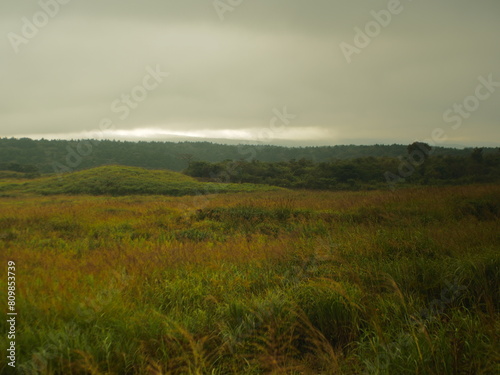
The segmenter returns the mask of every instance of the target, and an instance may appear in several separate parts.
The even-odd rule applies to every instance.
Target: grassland
[[[394,192],[336,192],[280,191],[219,194],[200,199],[191,196],[173,197],[162,195],[105,196],[77,195],[30,195],[27,189],[22,195],[0,198],[0,265],[12,259],[17,267],[18,351],[18,372],[25,374],[458,374],[500,374],[500,225],[500,186],[460,187],[407,189]],[[56,181],[48,179],[35,188],[57,191]],[[5,273],[1,272],[0,290],[7,290]],[[6,357],[1,355],[0,372],[6,373]],[[1,335],[0,347],[7,347],[7,336]],[[2,319],[0,329],[6,333],[7,323]]]
[[[249,184],[215,183],[200,182],[193,178],[178,172],[163,170],[150,170],[142,168],[112,165],[98,167],[86,170],[69,173],[24,180],[19,179],[15,172],[0,174],[0,194],[11,196],[17,194],[30,194],[53,195],[67,194],[80,195],[110,195],[114,196],[135,195],[167,195],[171,196],[217,194],[231,192],[247,192],[279,190],[280,188],[265,185]]]

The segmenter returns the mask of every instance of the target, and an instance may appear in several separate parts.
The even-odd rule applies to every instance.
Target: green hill
[[[126,195],[170,195],[175,196],[234,192],[263,191],[276,190],[280,188],[265,185],[245,184],[206,183],[197,181],[193,178],[180,173],[166,170],[149,170],[136,167],[114,166],[104,166],[86,170],[35,179],[28,181],[24,180],[10,181],[0,186],[0,191],[32,193],[44,195],[66,194],[71,195],[111,195],[115,196]]]

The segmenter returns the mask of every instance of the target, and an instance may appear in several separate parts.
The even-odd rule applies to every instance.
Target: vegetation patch
[[[478,186],[404,189],[396,193],[358,192],[259,191],[217,195],[187,213],[184,207],[194,198],[153,195],[115,196],[22,195],[0,200],[0,263],[15,262],[19,276],[16,281],[16,305],[20,319],[16,336],[18,373],[35,374],[324,374],[500,374],[498,338],[500,334],[500,262],[498,220],[490,206],[500,194],[500,186]],[[8,347],[9,340],[6,335],[0,337],[0,347]],[[5,372],[7,358],[0,358],[0,373]],[[0,278],[0,287],[7,291],[7,278]],[[0,330],[8,331],[7,320],[0,321]],[[129,172],[146,178],[141,169]],[[176,181],[176,175],[165,174],[164,178]]]
[[[91,169],[54,176],[35,179],[29,182],[5,184],[0,189],[39,194],[44,195],[55,195],[59,194],[74,195],[109,195],[114,196],[137,195],[168,195],[172,196],[195,195],[213,194],[233,192],[270,191],[280,189],[271,187],[248,184],[222,184],[197,182],[194,178],[175,172],[164,170],[148,170],[135,167],[113,166],[105,166]]]

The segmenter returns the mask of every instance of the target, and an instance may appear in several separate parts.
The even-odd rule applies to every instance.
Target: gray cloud
[[[21,35],[22,17],[31,19],[40,9],[38,2],[2,4],[0,59],[0,112],[1,136],[74,136],[98,128],[101,117],[110,117],[126,137],[137,137],[144,128],[144,137],[155,139],[153,129],[158,129],[157,139],[168,139],[168,133],[207,136],[255,137],[260,129],[268,127],[274,108],[286,107],[297,116],[281,134],[276,134],[275,141],[295,143],[302,136],[307,144],[406,142],[430,137],[433,129],[439,127],[445,129],[449,144],[498,144],[500,88],[455,130],[441,118],[446,110],[475,92],[479,77],[491,74],[500,82],[500,51],[497,47],[500,31],[497,21],[500,9],[498,1],[400,1],[404,9],[360,54],[352,55],[352,63],[348,64],[339,46],[341,42],[354,43],[355,27],[363,28],[373,18],[369,11],[386,9],[388,1],[353,1],[245,0],[221,21],[211,1],[85,1],[71,0],[44,28],[15,54],[7,36],[10,31]],[[171,74],[123,121],[111,109],[112,103],[141,83],[148,67],[158,65]]]

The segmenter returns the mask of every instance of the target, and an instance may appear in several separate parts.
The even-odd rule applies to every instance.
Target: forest
[[[433,147],[421,142],[415,142],[410,145],[373,145],[369,146],[345,145],[314,147],[285,147],[265,145],[225,145],[206,142],[132,142],[87,140],[83,141],[42,140],[2,138],[0,142],[0,177],[19,177],[32,178],[47,174],[60,174],[107,165],[115,165],[179,171],[203,181],[264,184],[297,189],[345,190],[375,189],[408,185],[437,185],[500,182],[500,148],[468,148],[462,149]]]
[[[235,162],[231,161],[225,161],[217,163],[199,162],[191,162],[185,173],[194,177],[204,178],[212,181],[248,183],[261,183],[289,188],[332,190],[354,190],[383,188],[388,185],[392,188],[398,185],[442,185],[498,182],[500,178],[500,152],[484,155],[483,149],[475,148],[468,156],[459,156],[445,155],[431,156],[413,161],[409,158],[403,159],[384,157],[368,157],[342,160],[340,159],[316,163],[310,160],[304,159],[281,162],[264,162],[256,160]]]

